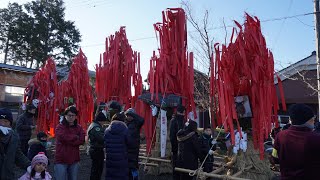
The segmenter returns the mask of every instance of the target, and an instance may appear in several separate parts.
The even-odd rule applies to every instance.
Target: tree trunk
[[[9,27],[7,38],[5,50],[4,64],[8,63],[7,62],[7,59],[9,47],[9,42],[10,38],[9,40],[10,34],[10,29]]]

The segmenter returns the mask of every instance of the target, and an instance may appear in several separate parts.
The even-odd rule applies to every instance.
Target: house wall
[[[23,92],[29,81],[31,80],[34,73],[32,73],[17,71],[6,69],[0,69],[0,107],[7,107],[13,109],[18,109],[19,105],[23,102]]]
[[[282,81],[285,100],[286,104],[288,108],[293,104],[298,103],[303,103],[309,105],[314,111],[316,114],[318,111],[318,101],[317,92],[313,89],[311,87],[315,88],[316,90],[317,86],[317,71],[315,70],[311,70],[307,71],[302,71]],[[279,94],[278,83],[277,86],[277,93],[279,102],[281,105],[280,92]],[[286,114],[288,113],[281,110],[279,110],[279,114]],[[281,107],[279,108],[282,109]]]

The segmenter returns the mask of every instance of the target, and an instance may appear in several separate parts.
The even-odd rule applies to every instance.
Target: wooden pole
[[[320,35],[320,25],[319,8],[319,0],[314,0],[314,16],[315,26],[316,44],[316,50],[317,74],[317,81],[318,89],[317,87],[318,93],[318,116],[320,119],[320,63],[320,45],[319,41]]]
[[[250,180],[248,179],[240,178],[231,176],[223,175],[208,173],[204,172],[200,172],[200,175],[205,175],[203,176],[209,177],[221,179],[236,180]],[[177,168],[176,166],[175,171],[177,171],[185,173],[193,173],[194,171],[195,170],[191,170],[182,168]]]
[[[171,161],[166,159],[157,158],[149,157],[139,156],[140,159],[144,159],[152,161],[156,161],[168,163],[171,163]]]

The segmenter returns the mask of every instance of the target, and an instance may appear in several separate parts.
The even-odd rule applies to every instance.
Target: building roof
[[[317,69],[316,57],[316,53],[317,52],[313,51],[310,56],[307,57],[285,68],[277,72],[282,82],[283,81],[289,78],[294,75],[298,72],[304,71],[315,70]],[[278,82],[276,75],[274,79],[275,84],[279,83]]]
[[[24,67],[12,65],[4,64],[5,63],[0,63],[0,69],[6,69],[16,71],[30,73],[34,73],[38,71],[39,70]]]

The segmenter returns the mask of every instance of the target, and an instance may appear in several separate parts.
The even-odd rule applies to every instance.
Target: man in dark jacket
[[[17,118],[16,129],[17,132],[19,136],[21,144],[21,149],[24,154],[27,155],[28,149],[29,148],[28,141],[29,141],[31,137],[32,131],[37,126],[34,126],[33,121],[36,111],[36,107],[32,104],[28,105],[27,104],[27,108],[26,112],[21,115]]]
[[[306,152],[305,143],[308,137],[312,134],[312,130],[314,129],[314,120],[315,116],[312,110],[309,106],[302,104],[294,104],[289,110],[290,117],[292,124],[289,129],[279,132],[276,137],[274,144],[274,148],[272,154],[272,156],[279,159],[281,176],[281,179],[304,179],[305,173],[305,154],[311,154],[308,152]]]
[[[11,128],[13,120],[11,111],[7,109],[0,109],[0,179],[3,180],[10,180],[14,179],[15,175],[14,169],[15,165],[16,165],[26,170],[29,165],[30,165],[30,161],[28,159],[21,151],[19,143],[19,138],[18,136]]]
[[[47,157],[48,157],[46,147],[47,149],[47,138],[48,138],[47,134],[43,132],[39,132],[37,135],[37,138],[32,139],[28,142],[30,149],[29,147],[28,154],[28,158],[31,162],[33,158],[33,157],[37,155],[40,152],[44,152]]]
[[[112,101],[109,106],[108,111],[108,120],[111,121],[112,117],[116,114],[121,112],[122,110],[122,108],[120,104],[116,101]]]
[[[174,180],[178,180],[180,177],[179,173],[173,170],[176,166],[177,161],[178,147],[177,134],[179,130],[183,129],[184,125],[185,117],[185,107],[183,106],[178,106],[176,114],[175,114],[170,123],[170,140],[171,144],[172,160],[173,174],[173,178]]]
[[[129,169],[128,164],[127,139],[128,128],[124,122],[126,118],[124,114],[123,114],[118,113],[113,116],[111,123],[107,129],[106,129],[104,137],[106,150],[106,168],[105,179],[108,180],[128,180]]]
[[[126,122],[128,129],[128,133],[127,137],[128,141],[128,152],[129,172],[129,180],[138,180],[138,164],[140,145],[140,131],[144,123],[144,119],[135,113],[134,109],[130,108],[125,112],[126,118]]]
[[[102,174],[104,162],[104,150],[103,152],[104,144],[104,129],[101,124],[101,122],[105,121],[108,119],[102,111],[98,111],[98,112],[94,120],[90,125],[87,131],[87,132],[89,139],[90,148],[89,149],[89,153],[92,160],[92,164],[91,171],[90,180],[100,180]]]
[[[177,133],[178,147],[178,156],[177,167],[193,170],[199,169],[198,168],[198,160],[202,158],[200,146],[198,138],[197,129],[197,123],[194,121],[190,120],[186,123],[186,127],[182,130],[181,130]],[[192,180],[193,178],[191,175],[190,177],[188,173],[180,173],[180,180]]]
[[[213,153],[216,149],[215,141],[213,140],[212,135],[212,131],[210,126],[206,128],[205,128],[203,133],[200,137],[199,140],[201,148],[202,157],[203,157],[200,162],[203,162],[206,155],[208,154],[208,156],[203,166],[203,171],[209,173],[213,171],[213,166],[214,158]]]

